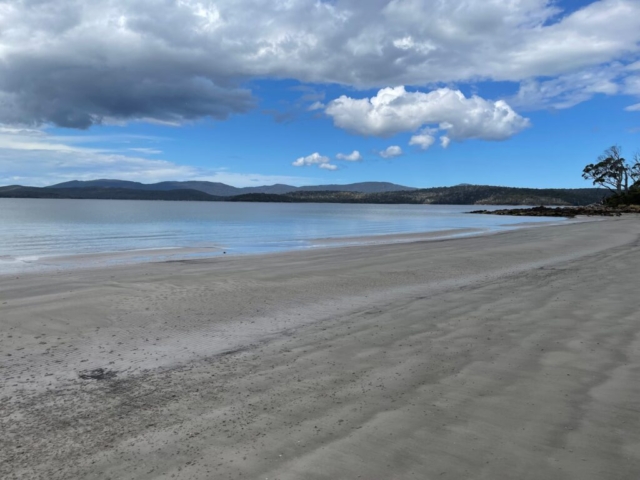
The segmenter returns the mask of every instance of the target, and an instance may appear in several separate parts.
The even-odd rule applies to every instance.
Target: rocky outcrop
[[[600,205],[588,205],[590,206],[568,207],[559,207],[555,208],[542,206],[530,208],[521,208],[497,210],[477,210],[468,213],[477,214],[505,215],[514,216],[560,217],[567,218],[572,218],[578,216],[618,216],[628,213],[640,213],[640,206],[636,205],[615,207],[611,207]]]

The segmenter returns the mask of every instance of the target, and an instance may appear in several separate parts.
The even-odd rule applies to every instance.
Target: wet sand
[[[58,479],[83,478],[272,479],[432,479],[640,479],[640,218],[622,217],[598,221],[531,228],[485,236],[323,249],[257,256],[229,257],[0,278],[0,478]],[[79,379],[79,372],[100,368],[116,376],[102,380]]]

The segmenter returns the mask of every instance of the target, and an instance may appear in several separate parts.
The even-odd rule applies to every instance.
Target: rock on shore
[[[568,207],[557,207],[555,208],[542,206],[529,208],[520,208],[496,210],[479,210],[468,212],[474,214],[485,214],[498,215],[521,216],[558,217],[572,218],[579,215],[592,216],[619,216],[624,213],[640,213],[640,206],[635,205],[616,207],[615,208],[601,205],[588,205],[590,206]]]

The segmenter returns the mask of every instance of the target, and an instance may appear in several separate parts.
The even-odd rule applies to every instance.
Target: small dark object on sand
[[[98,381],[111,379],[117,377],[117,372],[112,370],[107,370],[103,368],[98,368],[96,369],[80,371],[78,374],[79,378],[85,380],[98,380]]]

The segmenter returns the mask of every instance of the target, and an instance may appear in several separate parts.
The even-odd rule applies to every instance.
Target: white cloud
[[[317,101],[308,107],[308,111],[310,111],[321,110],[325,108],[325,104],[319,101]]]
[[[508,99],[509,103],[514,106],[530,110],[549,108],[564,109],[569,108],[589,99],[597,94],[614,95],[620,92],[622,88],[621,83],[626,70],[622,64],[614,64],[605,69],[594,69],[584,70],[543,81],[532,79],[522,82],[516,95]]]
[[[489,101],[477,96],[466,98],[460,91],[443,88],[426,93],[406,91],[404,86],[381,89],[373,98],[354,99],[344,95],[330,102],[325,111],[332,117],[335,125],[353,133],[368,136],[388,137],[401,132],[415,131],[424,125],[437,124],[440,130],[445,130],[449,138],[460,141],[473,138],[488,140],[505,140],[529,126],[529,120],[520,116],[503,100]]]
[[[324,163],[319,165],[319,168],[328,170],[333,171],[337,170],[339,168],[335,165],[327,163]]]
[[[422,85],[483,80],[527,82],[541,78],[554,78],[583,71],[605,72],[615,61],[623,64],[636,61],[640,50],[640,3],[636,0],[596,0],[573,12],[564,15],[554,0],[406,0],[343,0],[339,1],[293,0],[282,1],[228,0],[143,1],[115,0],[68,1],[42,0],[2,2],[0,18],[2,75],[0,82],[0,123],[34,125],[47,123],[84,129],[96,123],[140,120],[177,124],[205,117],[224,119],[255,107],[251,92],[240,86],[249,78],[291,79],[318,84],[327,82],[363,88],[378,88],[390,85]]]
[[[145,158],[120,153],[122,143],[132,141],[136,136],[55,136],[38,129],[14,129],[0,126],[0,185],[13,184],[44,186],[75,179],[86,180],[101,178],[112,178],[150,183],[167,180],[205,180],[226,183],[239,187],[281,183],[299,185],[314,183],[315,179],[307,177],[300,177],[236,173],[214,168],[206,169],[177,164],[166,160]],[[113,143],[113,148],[100,148],[80,147],[75,144],[92,142]],[[141,143],[144,138],[137,138]]]
[[[325,164],[330,162],[330,159],[328,157],[320,155],[320,154],[316,152],[312,154],[305,157],[300,157],[291,164],[297,167],[303,166],[307,166],[319,164]]]
[[[625,78],[624,81],[623,90],[625,94],[632,95],[640,96],[640,75],[632,75]]]
[[[419,133],[411,137],[409,145],[415,146],[419,146],[423,150],[427,150],[435,142],[435,138],[433,135],[438,129],[426,128]]]
[[[638,104],[631,105],[626,107],[625,110],[626,111],[640,111],[640,103],[636,103]]]
[[[399,156],[403,154],[401,147],[397,146],[389,146],[389,147],[379,153],[379,155],[383,158],[387,159],[394,158]]]
[[[440,141],[442,148],[447,149],[450,144],[451,141],[449,137],[445,136],[441,136],[440,139]]]
[[[305,157],[301,157],[292,163],[292,165],[297,167],[317,165],[319,168],[329,170],[337,170],[337,166],[330,163],[329,157],[321,155],[317,152],[312,154]]]
[[[362,156],[358,150],[354,150],[351,154],[346,154],[338,153],[336,156],[337,159],[347,161],[353,162],[357,162],[362,161],[363,157]]]

